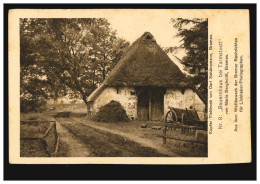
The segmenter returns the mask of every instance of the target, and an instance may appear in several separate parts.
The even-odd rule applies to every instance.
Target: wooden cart
[[[202,121],[200,120],[197,112],[195,109],[190,109],[189,111],[186,107],[186,109],[181,109],[172,107],[168,108],[170,109],[167,113],[165,117],[165,126],[163,130],[163,133],[164,143],[166,143],[166,137],[167,139],[166,132],[169,130],[175,130],[179,128],[181,129],[182,133],[184,133],[187,131],[195,130],[193,131],[200,130],[206,130],[207,132],[207,121]]]
[[[192,125],[196,122],[201,122],[198,115],[197,111],[194,109],[189,110],[186,108],[187,109],[182,109],[171,107],[170,106],[170,110],[167,113],[165,119],[165,123],[180,123],[186,125]]]

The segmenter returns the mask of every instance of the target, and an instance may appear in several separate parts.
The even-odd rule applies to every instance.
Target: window
[[[130,95],[135,95],[135,92],[134,91],[130,91]]]
[[[146,39],[152,39],[152,38],[149,34],[148,36],[147,34]]]

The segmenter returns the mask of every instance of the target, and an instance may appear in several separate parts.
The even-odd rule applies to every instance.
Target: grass
[[[43,136],[51,125],[51,122],[47,122],[54,119],[51,117],[46,116],[42,113],[21,113],[21,120],[24,122],[21,122],[20,127],[20,153],[21,157],[47,157],[51,156],[50,152],[48,152],[50,144],[50,142],[55,142],[55,139],[53,139],[54,135],[54,130],[51,130],[46,138],[42,139]],[[41,121],[46,121],[44,122],[39,122]]]
[[[55,109],[51,110],[52,109],[49,109],[54,107],[54,105],[50,104],[47,105],[47,111],[45,112],[57,112],[66,111],[76,113],[87,113],[87,107],[85,103],[83,102],[79,104],[67,104],[57,105]]]
[[[131,157],[129,156],[136,157],[160,157],[158,156],[164,157],[168,155],[162,154],[151,148],[140,145],[140,144],[118,135],[103,131],[92,128],[76,122],[71,121],[71,119],[67,122],[65,118],[59,118],[58,121],[73,134],[80,139],[85,142],[90,151],[94,156],[101,157]]]
[[[178,154],[179,155],[185,157],[208,157],[208,151],[207,145],[186,142],[182,141],[167,139],[167,144],[163,144],[162,135],[162,130],[152,130],[151,127],[154,126],[161,126],[164,124],[160,122],[144,122],[140,121],[120,122],[121,123],[111,122],[107,123],[103,122],[94,122],[83,117],[78,113],[86,113],[86,105],[84,103],[72,105],[65,104],[60,107],[48,112],[54,112],[69,111],[73,112],[75,116],[72,113],[74,119],[84,124],[93,124],[102,127],[136,136],[142,139],[147,139],[155,145],[162,148]],[[70,132],[77,136],[86,143],[95,154],[99,156],[118,156],[123,155],[130,156],[134,155],[143,156],[147,156],[151,155],[156,156],[166,156],[156,152],[152,149],[148,148],[144,148],[137,143],[129,140],[125,140],[120,136],[119,136],[106,132],[99,131],[95,129],[77,124],[76,123],[72,124],[67,123],[63,124]],[[195,140],[195,132],[187,132],[186,134],[182,134],[178,128],[176,131],[168,131],[167,135],[180,139],[191,140]],[[45,115],[47,113],[32,113],[28,114],[21,114],[21,119],[34,119],[36,116],[36,119],[48,119],[49,117]],[[59,149],[58,156],[65,157],[68,147],[69,146],[61,142]],[[142,128],[140,127],[142,123],[146,123],[148,127],[146,128]],[[116,149],[116,145],[120,145],[120,150]],[[39,132],[44,132],[44,128],[39,130]],[[38,132],[35,129],[34,132]],[[21,130],[22,135],[23,130]]]
[[[45,142],[41,140],[21,140],[20,145],[20,156],[23,157],[49,157],[50,155],[46,150],[46,146],[47,146]]]
[[[184,157],[206,157],[208,156],[208,152],[207,145],[200,144],[187,142],[183,141],[168,139],[167,140],[167,147],[168,147]]]
[[[20,119],[23,120],[36,120],[47,121],[51,120],[51,117],[49,117],[45,115],[43,114],[45,113],[21,113],[20,115]]]
[[[41,138],[45,133],[50,126],[51,124],[47,122],[45,123],[39,123],[33,122],[35,123],[22,123],[20,127],[20,137],[23,138]]]
[[[153,121],[147,122],[139,121],[123,122],[117,123],[109,122],[111,123],[95,122],[91,121],[85,118],[73,118],[76,120],[83,123],[88,124],[92,124],[96,125],[100,127],[104,127],[115,131],[122,132],[142,138],[150,140],[155,145],[168,150],[184,157],[207,157],[208,153],[207,149],[207,145],[194,143],[183,141],[177,140],[167,139],[167,144],[163,144],[163,138],[162,140],[163,130],[153,130],[151,126],[160,126],[163,128],[164,123],[160,122],[151,122]],[[187,140],[191,140],[196,141],[195,132],[192,131],[182,134],[180,129],[175,130],[167,131],[167,135],[178,139]],[[147,124],[147,128],[141,128],[142,123]],[[207,143],[207,133],[204,139],[205,143]]]
[[[67,157],[68,155],[67,156],[68,150],[69,145],[68,145],[63,141],[60,140],[59,145],[57,156],[58,157]]]
[[[33,122],[36,121],[48,121],[52,120],[51,117],[48,117],[46,116],[42,113],[21,113],[20,119],[24,121],[32,120],[32,122],[21,122],[20,131],[20,137],[23,138],[38,138],[42,137],[50,126],[51,124],[48,122],[40,123],[42,122]]]

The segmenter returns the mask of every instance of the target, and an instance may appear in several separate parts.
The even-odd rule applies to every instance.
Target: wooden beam
[[[152,95],[150,90],[149,93],[149,120],[152,120]]]

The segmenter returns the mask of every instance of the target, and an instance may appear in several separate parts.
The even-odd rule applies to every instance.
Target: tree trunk
[[[93,70],[92,81],[92,86],[96,85],[95,84],[95,70]]]
[[[54,103],[55,109],[57,106],[58,95],[57,90],[54,89]]]
[[[86,105],[87,105],[87,97],[86,96],[82,96],[82,98]]]
[[[104,67],[102,71],[103,77],[103,81],[104,81],[106,77],[105,69]]]

